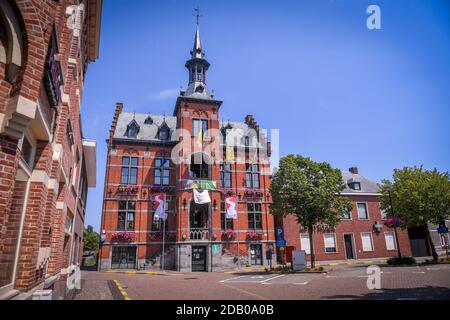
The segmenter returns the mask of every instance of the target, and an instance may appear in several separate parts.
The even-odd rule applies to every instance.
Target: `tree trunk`
[[[428,226],[428,224],[425,224],[425,226],[427,234],[427,240],[430,247],[433,259],[436,262],[438,262],[438,255],[436,251],[435,246],[432,241],[430,232]]]
[[[308,227],[308,231],[310,243],[310,254],[311,264],[311,268],[314,268],[315,266],[315,261],[314,246],[313,235],[313,231],[312,227]]]

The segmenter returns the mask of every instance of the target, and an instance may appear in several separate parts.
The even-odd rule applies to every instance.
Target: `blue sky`
[[[84,137],[97,140],[97,188],[90,189],[86,222],[99,231],[100,225],[106,156],[106,140],[116,102],[122,101],[126,111],[172,114],[176,96],[181,86],[186,86],[188,77],[184,64],[193,45],[195,22],[192,12],[198,4],[203,13],[200,23],[202,43],[211,66],[207,76],[208,87],[215,91],[215,97],[224,101],[221,110],[221,119],[242,120],[246,114],[253,114],[262,128],[280,128],[280,156],[292,153],[307,156],[317,161],[326,161],[343,170],[357,165],[361,173],[376,181],[391,177],[394,168],[423,164],[427,168],[449,169],[450,151],[449,145],[450,129],[450,1],[387,1],[325,0],[237,1],[229,0],[199,1],[104,0],[99,60],[88,67],[82,107]],[[366,26],[367,8],[372,3],[381,7],[381,30],[369,30]]]

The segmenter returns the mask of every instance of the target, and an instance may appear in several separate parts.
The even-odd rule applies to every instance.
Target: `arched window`
[[[14,10],[9,1],[0,1],[0,63],[5,64],[5,79],[9,82],[13,84],[16,80],[23,63],[23,54],[24,50],[23,41],[23,33]]]

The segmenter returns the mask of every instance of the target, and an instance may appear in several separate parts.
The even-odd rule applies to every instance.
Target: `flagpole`
[[[164,262],[165,260],[164,254],[165,246],[165,238],[166,208],[166,194],[164,191],[163,196],[164,194],[163,205],[163,229],[162,250],[162,261],[161,270],[165,270]],[[162,188],[163,184],[164,177],[165,159],[165,138],[168,137],[169,133],[167,133],[167,134],[162,141],[163,150],[162,151],[163,155],[162,156],[162,160],[160,176],[160,185]],[[164,116],[164,123],[165,121],[165,114]]]
[[[165,230],[166,212],[166,207],[165,209],[166,203],[166,193],[163,193],[164,197],[163,206],[163,231],[162,248],[162,270],[164,270],[164,263],[165,257],[164,259],[165,241]]]

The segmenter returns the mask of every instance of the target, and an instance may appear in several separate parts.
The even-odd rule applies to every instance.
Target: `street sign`
[[[276,246],[279,247],[285,247],[286,245],[286,240],[276,240]]]
[[[284,233],[282,228],[277,228],[276,238],[277,240],[281,240],[284,239]]]

